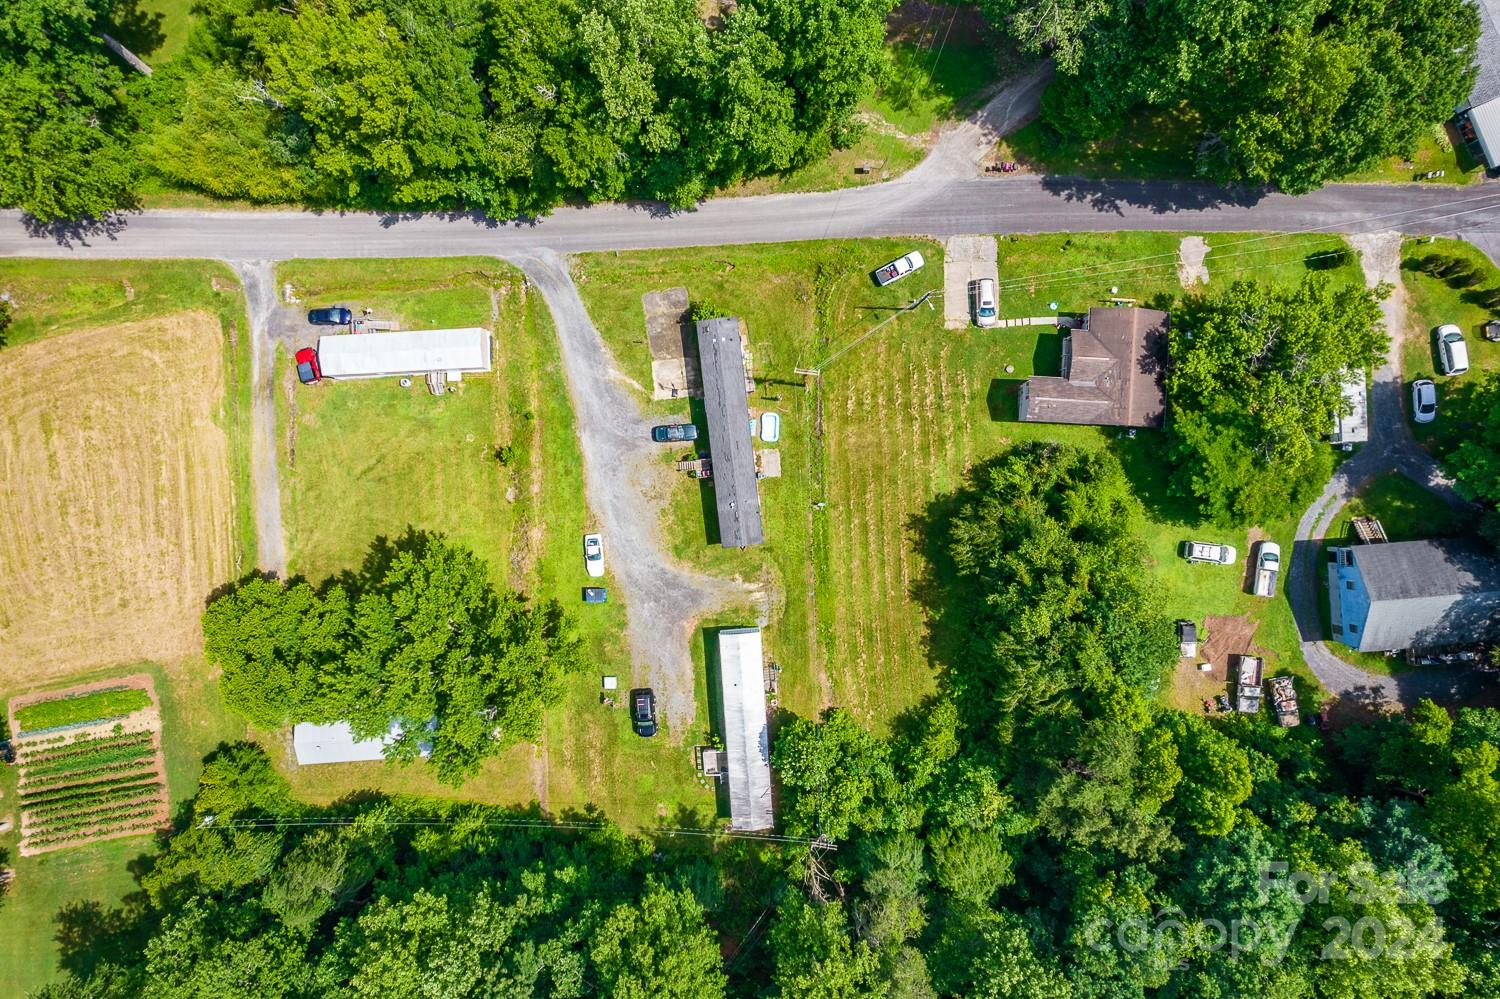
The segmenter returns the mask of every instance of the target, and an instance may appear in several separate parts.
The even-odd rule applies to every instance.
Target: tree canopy
[[[398,722],[399,733],[386,750],[388,758],[410,762],[427,750],[438,779],[455,784],[474,773],[483,759],[516,742],[537,738],[544,708],[560,699],[563,677],[578,666],[578,643],[570,621],[555,601],[533,605],[490,584],[488,567],[470,552],[436,536],[412,535],[393,546],[375,549],[366,575],[350,584],[334,581],[317,591],[305,581],[289,583],[253,577],[216,598],[204,613],[207,657],[222,671],[220,683],[226,704],[259,727],[273,728],[294,722],[348,721],[359,738],[379,738]]]
[[[1168,430],[1179,482],[1204,518],[1227,523],[1265,523],[1284,517],[1310,500],[1332,472],[1333,457],[1326,441],[1335,413],[1343,411],[1342,385],[1352,372],[1357,377],[1381,359],[1387,344],[1376,292],[1311,277],[1295,290],[1278,290],[1260,283],[1238,282],[1212,295],[1187,297],[1173,314],[1170,363],[1165,382],[1169,405]]]
[[[1472,87],[1479,27],[1477,7],[1468,0],[1170,0],[1129,4],[1107,0],[980,0],[983,11],[1027,51],[1053,55],[1061,72],[1043,100],[1043,121],[1065,139],[1097,138],[1118,128],[1124,113],[1141,106],[1191,112],[1203,126],[1195,157],[1200,176],[1273,184],[1291,193],[1301,193],[1364,168],[1385,156],[1411,153],[1418,139],[1448,117]]]
[[[884,20],[893,0],[746,0],[705,21],[693,0],[322,0],[290,5],[273,0],[205,0],[186,51],[128,88],[93,33],[114,0],[25,0],[0,17],[0,39],[14,42],[0,58],[0,140],[6,144],[0,196],[46,219],[98,214],[128,202],[139,163],[171,184],[225,198],[398,210],[458,210],[500,217],[540,214],[560,203],[650,198],[684,208],[727,183],[808,163],[856,137],[856,103],[869,92],[884,61]],[[54,34],[27,30],[45,18],[66,28]]]

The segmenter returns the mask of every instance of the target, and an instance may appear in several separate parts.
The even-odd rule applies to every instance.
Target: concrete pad
[[[998,282],[997,245],[994,236],[955,236],[946,241],[944,257],[944,326],[949,329],[960,329],[971,325],[970,302],[970,289],[974,283],[986,277]]]
[[[695,333],[690,317],[690,303],[687,289],[681,287],[646,293],[642,298],[649,347],[652,356],[653,398],[659,400],[701,395],[701,382]]]
[[[1206,285],[1209,281],[1209,272],[1205,262],[1209,247],[1204,238],[1200,236],[1188,236],[1181,239],[1178,257],[1178,276],[1181,287],[1190,290],[1194,284],[1200,283]]]

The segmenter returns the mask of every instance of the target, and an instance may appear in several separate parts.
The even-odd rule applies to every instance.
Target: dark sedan
[[[353,314],[350,309],[343,307],[330,307],[310,310],[307,316],[308,323],[314,325],[328,325],[332,326],[349,325],[353,319]]]
[[[693,424],[673,424],[669,425],[658,425],[652,429],[652,441],[659,443],[665,443],[695,441],[698,437],[698,428]]]
[[[635,732],[642,737],[653,737],[657,732],[656,709],[654,694],[650,688],[641,688],[632,691],[631,698],[632,719]]]

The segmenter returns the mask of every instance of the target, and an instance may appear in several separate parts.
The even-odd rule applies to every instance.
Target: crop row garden
[[[149,690],[123,686],[45,701],[13,711],[19,727],[28,732],[126,717],[103,732],[104,725],[63,733],[44,732],[28,739],[24,734],[16,745],[19,776],[17,794],[21,820],[21,854],[27,855],[119,836],[147,833],[163,825],[167,817],[167,795],[158,731],[126,728],[151,718],[135,714],[153,703]]]
[[[14,714],[21,733],[33,732],[59,727],[124,717],[151,705],[150,693],[138,687],[120,687],[47,700],[18,709]]]

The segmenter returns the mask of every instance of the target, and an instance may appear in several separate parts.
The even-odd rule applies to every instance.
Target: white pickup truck
[[[1268,598],[1275,595],[1280,563],[1280,549],[1277,543],[1267,540],[1260,543],[1258,549],[1256,571],[1253,591],[1256,596]]]
[[[1207,563],[1229,565],[1237,560],[1237,550],[1231,545],[1190,541],[1183,541],[1180,550],[1181,557],[1190,562]]]

